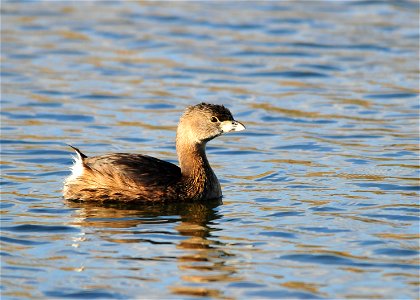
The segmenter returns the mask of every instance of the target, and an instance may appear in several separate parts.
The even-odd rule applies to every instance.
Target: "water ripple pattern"
[[[93,1],[89,2],[5,1],[1,9],[1,238],[1,299],[132,299],[200,299],[363,298],[416,299],[419,294],[419,112],[418,1],[349,1],[183,2]],[[62,180],[69,174],[72,153],[66,144],[76,145],[89,155],[111,152],[140,152],[176,163],[174,141],[177,121],[184,108],[202,101],[226,104],[248,128],[242,133],[221,137],[208,144],[209,159],[223,186],[224,204],[176,204],[165,206],[101,206],[64,202],[61,197]]]

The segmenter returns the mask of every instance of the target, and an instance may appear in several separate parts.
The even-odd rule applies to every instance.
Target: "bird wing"
[[[180,179],[181,175],[181,171],[179,167],[173,164],[150,156],[138,154],[118,153],[104,155],[95,157],[85,158],[83,161],[84,165],[94,173],[98,173],[103,176],[115,180],[133,184],[137,186],[151,187],[156,186],[166,186]]]

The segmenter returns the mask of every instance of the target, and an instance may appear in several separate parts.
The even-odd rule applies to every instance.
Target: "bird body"
[[[146,155],[126,153],[115,153],[92,157],[88,157],[77,148],[73,147],[77,154],[74,165],[71,167],[72,173],[65,181],[63,191],[64,198],[71,200],[94,201],[144,202],[181,201],[201,201],[221,198],[222,194],[220,184],[207,159],[205,152],[206,143],[212,139],[226,132],[242,130],[246,128],[240,123],[234,120],[230,111],[223,106],[202,103],[197,105],[188,107],[180,120],[177,131],[176,146],[180,166]]]

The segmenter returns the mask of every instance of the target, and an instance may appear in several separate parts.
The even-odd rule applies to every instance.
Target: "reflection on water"
[[[141,267],[146,261],[154,263],[159,262],[165,263],[170,262],[177,263],[177,275],[184,283],[169,286],[170,291],[176,294],[185,295],[222,296],[223,292],[217,289],[205,288],[193,285],[194,283],[226,281],[235,281],[235,267],[226,265],[226,257],[232,259],[232,255],[219,248],[223,243],[212,241],[212,232],[217,230],[210,225],[222,217],[215,209],[221,204],[217,202],[204,204],[199,203],[185,204],[175,204],[162,207],[158,205],[153,206],[135,205],[117,205],[105,207],[92,204],[86,204],[67,202],[70,207],[76,208],[73,225],[80,226],[85,235],[92,235],[99,236],[102,241],[118,245],[115,251],[102,251],[93,258],[108,261],[112,264],[121,261],[132,261],[130,269],[126,270],[123,266],[119,266],[124,272],[124,278],[135,278],[146,281],[159,281],[159,278],[149,278],[150,274],[142,274]],[[138,254],[125,254],[120,251],[121,244],[133,244],[135,248],[141,244],[161,245],[169,253],[178,252],[180,256],[169,256],[163,251],[145,256],[145,253],[140,250]],[[86,239],[78,239],[72,246],[81,249]],[[118,278],[111,273],[103,277],[115,282]],[[163,291],[156,291],[155,297]],[[64,294],[69,295],[65,290]],[[55,293],[54,296],[61,296]],[[110,245],[110,249],[114,248]]]
[[[418,298],[419,244],[419,150],[418,3],[413,1],[260,2],[256,3],[208,2],[98,2],[32,2],[2,2],[1,85],[1,256],[1,297],[11,299],[44,298],[221,298],[225,299],[302,298]],[[66,143],[78,146],[88,155],[110,152],[140,152],[176,163],[174,140],[177,121],[185,106],[203,101],[227,104],[237,119],[247,124],[247,132],[218,138],[208,144],[209,159],[221,182],[224,194],[223,204],[185,204],[166,206],[99,206],[62,201],[60,191],[71,162],[71,152]]]

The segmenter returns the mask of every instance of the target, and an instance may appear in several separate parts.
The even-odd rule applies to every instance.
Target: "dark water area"
[[[1,299],[282,299],[363,298],[418,299],[419,290],[419,4],[415,1],[359,1],[161,2],[108,1],[1,2]],[[69,173],[73,154],[66,144],[75,145],[91,156],[111,152],[135,152],[150,155],[176,163],[174,139],[178,119],[185,107],[204,101],[226,105],[248,130],[215,139],[207,145],[208,158],[222,185],[223,203],[118,206],[103,206],[62,201],[62,182]]]

